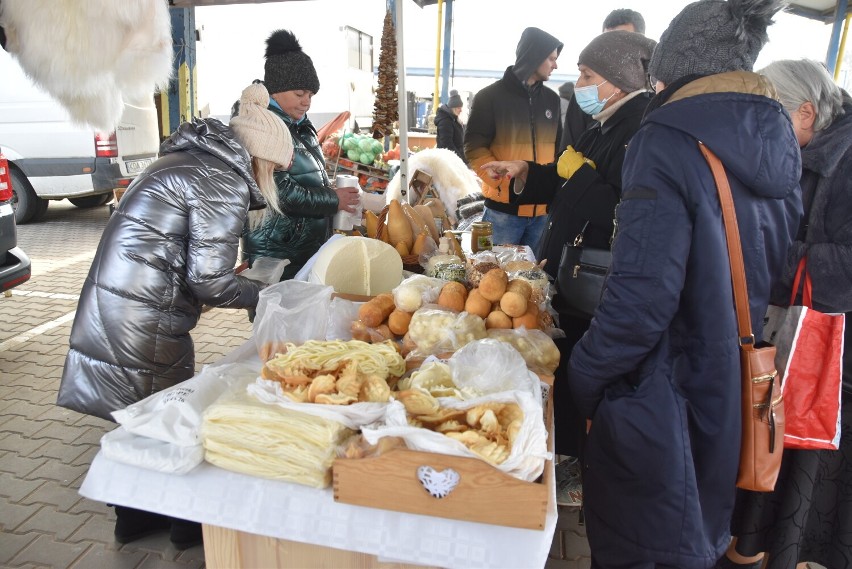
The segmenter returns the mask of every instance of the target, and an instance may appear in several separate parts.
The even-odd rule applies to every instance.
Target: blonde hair
[[[265,199],[267,203],[267,207],[263,209],[250,211],[248,215],[248,222],[249,230],[255,230],[263,224],[267,216],[274,213],[279,215],[282,213],[278,202],[278,195],[277,186],[274,179],[275,163],[258,157],[252,157],[252,168],[254,177],[262,195]]]

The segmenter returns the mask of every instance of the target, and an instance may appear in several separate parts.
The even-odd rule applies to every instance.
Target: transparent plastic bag
[[[282,259],[270,257],[259,257],[254,260],[251,267],[240,272],[239,275],[250,279],[271,285],[279,282],[285,269],[291,262],[287,259]]]
[[[538,378],[531,379],[525,360],[512,345],[492,339],[484,339],[469,343],[457,351],[448,361],[454,383],[465,394],[481,395],[506,391],[522,391],[540,398],[540,390]]]
[[[446,281],[422,275],[414,275],[404,280],[392,291],[396,308],[406,312],[414,312],[424,305],[435,303]]]
[[[560,358],[560,353],[551,336],[540,330],[528,330],[524,328],[517,329],[488,329],[488,338],[507,343],[515,348],[525,361],[528,368],[535,373],[547,374],[552,375],[558,366]]]
[[[411,342],[416,346],[410,355],[425,356],[455,351],[473,341],[486,337],[485,321],[478,316],[464,312],[458,313],[432,305],[423,307],[414,313],[409,326],[408,336]]]
[[[253,336],[261,361],[265,362],[277,352],[283,350],[286,343],[301,344],[308,340],[326,340],[332,295],[334,291],[332,287],[299,281],[287,280],[270,286],[261,291],[253,327]]]

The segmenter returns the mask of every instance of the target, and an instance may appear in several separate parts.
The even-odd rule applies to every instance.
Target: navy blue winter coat
[[[630,143],[624,165],[622,201],[616,212],[617,227],[611,273],[590,329],[574,349],[569,366],[569,384],[581,412],[592,420],[584,460],[584,500],[588,535],[596,567],[653,567],[655,563],[685,569],[710,569],[729,545],[729,521],[734,502],[741,425],[738,341],[728,258],[718,197],[712,174],[696,143],[700,139],[720,158],[728,172],[742,241],[754,333],[759,340],[771,286],[778,279],[801,216],[799,148],[789,120],[766,81],[753,73],[733,72],[701,78],[678,88],[664,105],[650,112]]]

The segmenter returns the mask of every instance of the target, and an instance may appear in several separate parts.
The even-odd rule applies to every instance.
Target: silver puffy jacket
[[[161,157],[133,182],[107,225],[80,296],[57,402],[61,406],[112,421],[111,412],[194,376],[194,349],[190,332],[199,321],[202,305],[236,308],[254,307],[258,301],[259,283],[235,275],[239,241],[248,210],[266,206],[253,177],[249,155],[235,139],[230,129],[215,119],[194,120],[181,126],[160,148]]]

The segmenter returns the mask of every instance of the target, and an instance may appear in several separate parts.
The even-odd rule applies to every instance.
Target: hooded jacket
[[[451,150],[457,154],[462,161],[466,163],[466,158],[464,152],[464,128],[456,115],[448,105],[444,104],[437,110],[435,118],[435,124],[437,129],[436,146],[439,148],[445,148]]]
[[[666,104],[649,112],[628,148],[624,164],[622,200],[616,211],[617,228],[612,263],[601,303],[587,332],[574,349],[569,364],[569,385],[582,415],[592,419],[584,460],[584,509],[591,548],[601,568],[656,563],[686,569],[709,569],[723,555],[730,541],[729,524],[734,502],[741,427],[739,350],[729,262],[717,190],[710,169],[697,147],[699,139],[722,160],[730,181],[743,251],[753,330],[759,342],[771,287],[779,277],[801,216],[800,153],[789,119],[766,80],[750,72],[733,72],[700,78],[676,90]]]
[[[325,163],[315,129],[307,116],[298,123],[277,107],[270,105],[269,110],[278,115],[287,125],[291,132],[294,146],[293,162],[289,170],[274,173],[278,191],[278,203],[283,216],[270,210],[261,226],[252,231],[246,231],[243,237],[243,255],[251,264],[257,257],[270,257],[290,260],[290,264],[286,267],[281,280],[291,279],[332,234],[332,218],[337,211],[339,202],[325,169]]]
[[[497,160],[522,160],[545,164],[555,162],[562,131],[559,95],[539,81],[529,86],[525,82],[554,50],[561,51],[562,45],[556,38],[540,30],[533,33],[525,33],[518,45],[516,64],[508,67],[500,80],[484,88],[476,94],[472,103],[464,138],[465,154],[470,166],[482,179],[486,206],[501,212],[528,217],[546,215],[547,208],[545,203],[519,206],[509,203],[509,181],[495,180],[478,170],[484,163]]]
[[[215,119],[196,119],[180,126],[160,148],[161,157],[134,181],[106,226],[90,270],[81,291],[60,386],[57,405],[112,421],[110,413],[195,375],[194,349],[190,331],[196,326],[203,305],[237,308],[255,307],[260,284],[234,274],[240,235],[249,210],[266,206],[253,177],[250,157],[226,126]]]
[[[790,249],[782,280],[773,297],[775,303],[784,306],[788,305],[794,277],[800,259],[807,254],[807,268],[813,284],[813,303],[816,310],[831,313],[846,312],[843,372],[843,391],[852,396],[852,321],[852,273],[848,272],[852,264],[852,142],[852,98],[844,92],[843,108],[845,112],[824,129],[816,134],[809,144],[802,149],[802,162],[803,172],[801,181],[807,228]]]

